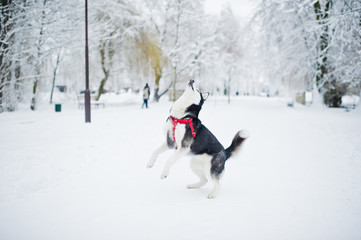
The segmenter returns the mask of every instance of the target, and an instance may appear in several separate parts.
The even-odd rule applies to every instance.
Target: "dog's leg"
[[[188,152],[188,149],[183,148],[179,148],[168,160],[166,163],[166,164],[161,175],[161,179],[162,179],[166,178],[169,174],[170,169],[174,163]]]
[[[216,198],[217,195],[219,191],[220,187],[219,179],[217,178],[213,178],[212,176],[213,185],[214,183],[214,188],[213,190],[208,196],[209,199],[213,199]]]
[[[148,168],[154,167],[153,166],[159,154],[163,153],[164,152],[169,149],[168,148],[167,143],[164,143],[154,151],[147,165],[147,169]]]
[[[190,166],[193,172],[199,177],[200,181],[196,183],[187,185],[186,187],[189,189],[198,188],[204,185],[208,182],[205,172],[205,162],[201,160],[202,156],[195,156],[191,159],[190,164]]]

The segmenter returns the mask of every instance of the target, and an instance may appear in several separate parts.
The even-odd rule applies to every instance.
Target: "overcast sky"
[[[230,4],[232,8],[235,15],[241,18],[245,18],[249,17],[250,13],[255,9],[259,0],[205,0],[205,8],[206,12],[214,13],[218,13],[222,8],[223,5],[228,3],[229,4]]]

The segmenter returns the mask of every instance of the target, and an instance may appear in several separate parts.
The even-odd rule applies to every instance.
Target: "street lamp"
[[[86,84],[85,95],[85,122],[91,122],[91,116],[90,109],[91,111],[90,104],[90,99],[89,80],[89,63],[88,44],[88,7],[87,0],[85,0],[85,58],[86,78]]]

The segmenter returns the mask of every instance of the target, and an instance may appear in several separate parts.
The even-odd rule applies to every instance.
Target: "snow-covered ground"
[[[316,240],[334,239],[341,240],[361,239],[361,110],[346,112],[342,109],[308,108],[298,105],[294,108],[287,108],[284,99],[244,97],[234,98],[229,106],[224,99],[216,99],[211,96],[205,104],[200,116],[201,120],[218,138],[227,147],[238,129],[249,129],[250,136],[238,157],[227,162],[225,175],[221,182],[220,195],[212,201],[206,198],[212,187],[210,183],[199,189],[189,190],[184,186],[197,180],[188,166],[190,159],[183,159],[176,163],[167,179],[159,180],[162,168],[171,151],[161,156],[152,169],[145,169],[151,152],[163,141],[162,127],[171,106],[170,102],[150,103],[150,109],[140,109],[141,103],[112,106],[92,110],[92,123],[86,125],[84,111],[76,109],[76,104],[67,103],[62,105],[62,112],[54,112],[54,106],[43,105],[36,113],[29,110],[0,114],[0,240],[58,240],[173,239],[179,239]]]

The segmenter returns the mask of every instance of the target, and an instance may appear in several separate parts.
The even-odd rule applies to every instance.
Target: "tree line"
[[[218,76],[233,69],[240,51],[239,40],[240,25],[229,7],[224,9],[224,14],[218,18],[204,13],[203,1],[179,0],[166,0],[162,1],[150,0],[115,0],[93,1],[89,0],[89,15],[90,80],[92,88],[96,88],[97,100],[106,91],[117,91],[126,87],[137,88],[146,82],[150,82],[154,89],[154,97],[156,101],[170,90],[175,93],[179,83],[190,78],[198,78],[202,88],[209,84],[205,80],[210,73],[207,69],[214,69]],[[71,91],[78,92],[84,88],[84,1],[36,0],[32,1],[20,0],[2,0],[1,10],[0,81],[0,103],[7,111],[14,111],[19,102],[29,101],[31,109],[36,110],[39,91],[50,88],[52,92],[56,83],[66,84]],[[222,80],[213,87],[223,88]],[[219,74],[216,69],[221,69],[221,64],[224,69]],[[221,25],[229,24],[227,31]],[[226,61],[231,62],[232,67],[227,66]]]
[[[247,94],[256,94],[264,87],[275,93],[283,91],[293,97],[297,92],[316,90],[323,96],[324,103],[329,106],[339,106],[342,95],[360,93],[361,69],[361,0],[336,1],[332,0],[262,0],[251,18],[246,22],[238,19],[229,5],[225,5],[218,15],[205,13],[203,0],[108,0],[100,1],[88,0],[89,26],[90,84],[98,99],[107,91],[119,92],[123,88],[138,89],[147,82],[152,86],[156,101],[169,92],[175,95],[181,84],[191,78],[196,79],[201,89],[230,96],[236,92]],[[36,110],[40,91],[50,91],[50,103],[56,85],[66,85],[70,92],[77,93],[84,89],[84,50],[84,21],[85,15],[84,0],[63,1],[59,0],[1,0],[0,13],[0,105],[3,110],[15,111],[19,103],[27,103],[31,109]]]

